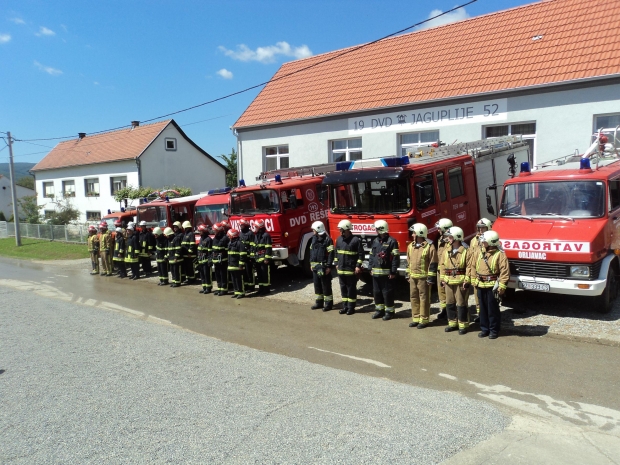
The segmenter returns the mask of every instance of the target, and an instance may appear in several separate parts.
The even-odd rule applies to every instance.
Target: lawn
[[[56,241],[22,238],[22,246],[17,248],[14,237],[4,239],[0,239],[0,256],[4,256],[23,259],[42,260],[67,260],[88,258],[89,255],[86,244],[70,244]]]

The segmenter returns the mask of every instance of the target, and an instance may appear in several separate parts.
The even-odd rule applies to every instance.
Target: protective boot
[[[385,312],[384,310],[376,310],[374,314],[372,315],[372,319],[376,319],[380,318],[384,316]]]
[[[467,334],[468,330],[469,322],[469,311],[467,306],[458,306],[457,310],[459,325],[459,335]]]
[[[333,303],[332,301],[328,301],[327,303],[326,301],[324,308],[323,307],[323,312],[325,312],[329,311],[333,309]]]
[[[386,312],[382,319],[384,320],[382,321],[388,321],[394,318],[394,312]]]
[[[346,312],[347,315],[351,315],[355,314],[355,304],[350,302],[348,308]]]
[[[323,309],[324,307],[324,301],[322,300],[316,300],[314,305],[312,306],[311,307],[312,310]]]

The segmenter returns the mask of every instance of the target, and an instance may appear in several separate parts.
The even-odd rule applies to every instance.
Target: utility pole
[[[17,199],[15,179],[12,146],[12,142],[11,133],[7,132],[10,161],[9,163],[11,183],[12,199],[13,214],[14,218],[15,234],[16,244],[18,247],[22,245],[21,242],[21,238],[19,226],[18,208]]]

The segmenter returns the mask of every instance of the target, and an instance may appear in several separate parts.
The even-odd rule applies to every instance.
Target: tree
[[[50,202],[56,205],[55,211],[51,212],[49,216],[49,222],[54,225],[65,225],[77,221],[80,217],[80,211],[73,207],[69,197],[63,197],[64,198],[59,198],[56,202]]]
[[[43,207],[37,205],[37,199],[36,194],[32,196],[25,196],[17,200],[18,205],[19,207],[20,215],[26,223],[36,224],[40,222],[40,214],[39,210]]]
[[[0,221],[6,221],[6,216],[5,218],[4,212],[0,211]]]
[[[30,176],[24,176],[22,177],[16,181],[16,185],[17,185],[34,190],[35,188],[35,184],[34,177]]]
[[[238,164],[237,157],[237,153],[233,147],[229,155],[219,155],[225,162],[225,166],[228,168],[229,172],[226,176],[226,185],[233,188],[237,186],[237,168]]]
[[[115,200],[119,203],[126,199],[132,200],[146,198],[153,198],[152,194],[155,192],[159,192],[167,190],[173,190],[179,193],[180,198],[181,197],[192,195],[191,189],[187,187],[171,186],[165,186],[159,189],[154,189],[148,186],[140,187],[134,187],[130,185],[127,187],[117,190],[114,195]]]

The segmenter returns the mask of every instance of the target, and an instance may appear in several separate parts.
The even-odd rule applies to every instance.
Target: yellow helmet
[[[427,238],[428,234],[428,229],[425,224],[419,223],[414,223],[409,229],[414,235],[419,237],[426,238]]]
[[[182,228],[181,222],[179,221],[177,221],[173,223],[173,226],[175,226],[179,228]]]
[[[183,229],[192,228],[192,226],[190,222],[188,221],[184,221],[182,225]]]
[[[172,228],[168,227],[167,226],[164,230],[164,235],[166,236],[170,236],[174,235],[174,232]]]
[[[153,230],[153,234],[156,235],[161,235],[162,233],[162,229],[159,227],[155,227]]]

